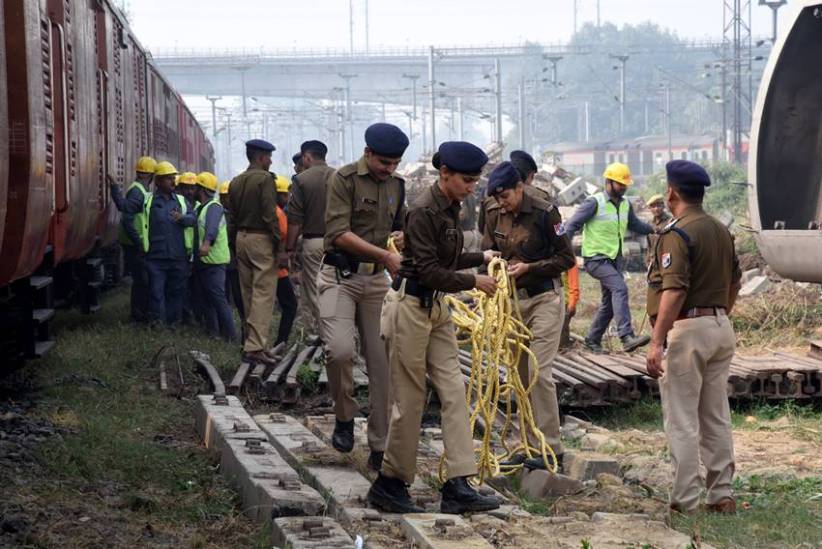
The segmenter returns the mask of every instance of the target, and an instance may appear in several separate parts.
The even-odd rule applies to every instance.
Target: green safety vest
[[[208,256],[198,258],[202,263],[218,265],[230,264],[230,253],[228,245],[228,240],[225,216],[221,215],[217,237],[211,246]],[[220,202],[216,199],[212,199],[203,206],[200,210],[198,218],[198,225],[200,242],[201,244],[205,235],[207,211],[212,205],[216,205],[220,206]]]
[[[143,212],[143,223],[139,228],[141,238],[144,252],[148,253],[149,249],[150,209],[153,202],[154,194],[150,192],[145,200]],[[192,254],[194,235],[193,227],[186,227],[184,230],[184,240],[186,251],[190,259]],[[187,215],[187,206],[186,201],[182,196],[174,194],[180,206],[182,215]]]
[[[132,242],[121,223],[118,229],[118,240],[122,245],[129,246],[135,246],[137,243]],[[125,193],[125,197],[135,187],[141,192],[144,204],[149,193],[140,181],[134,181],[128,188]],[[144,212],[141,211],[135,214],[133,219],[134,227],[138,234],[141,232],[144,221]]]
[[[582,252],[583,257],[587,258],[599,255],[615,259],[623,248],[623,240],[628,228],[629,204],[628,199],[623,199],[618,208],[610,201],[604,192],[600,192],[593,195],[597,202],[597,211],[594,217],[585,223],[583,229]]]

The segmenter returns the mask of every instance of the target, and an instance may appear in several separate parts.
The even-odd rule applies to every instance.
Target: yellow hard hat
[[[165,161],[162,161],[158,163],[157,162],[154,172],[155,177],[158,177],[170,175],[177,175],[178,173],[176,168],[169,162]]]
[[[218,182],[217,177],[212,173],[207,171],[203,171],[196,176],[196,183],[210,191],[214,192],[217,190]]]
[[[156,160],[151,157],[147,156],[143,156],[138,159],[135,168],[136,172],[152,174],[154,173],[157,166]]]
[[[629,167],[622,163],[616,162],[608,165],[603,174],[604,178],[608,179],[627,186],[632,185],[633,182]]]
[[[658,202],[664,204],[664,199],[663,195],[659,194],[658,194],[651,196],[646,203],[649,207],[650,206]]]
[[[219,194],[224,195],[224,194],[228,194],[229,190],[230,181],[226,180],[221,183],[219,187]]]
[[[279,193],[285,193],[289,192],[291,181],[286,177],[281,175],[277,175],[276,180],[276,191]]]
[[[183,172],[180,176],[178,182],[179,185],[197,185],[197,175],[192,172]]]

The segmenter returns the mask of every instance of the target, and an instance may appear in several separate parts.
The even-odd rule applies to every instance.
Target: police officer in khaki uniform
[[[726,227],[703,210],[702,204],[705,188],[710,185],[710,178],[702,166],[685,160],[675,160],[666,164],[668,183],[666,198],[675,219],[662,231],[648,275],[647,311],[653,326],[653,337],[647,353],[647,370],[652,377],[659,377],[665,427],[674,468],[674,479],[670,502],[671,508],[684,513],[694,512],[698,507],[700,487],[699,458],[707,470],[706,481],[708,510],[731,514],[737,510],[731,489],[735,466],[729,405],[726,390],[730,364],[735,350],[735,336],[728,316],[733,308],[740,286],[741,275],[732,237]]]
[[[244,321],[246,337],[243,346],[244,360],[254,363],[273,363],[273,358],[267,354],[267,344],[274,306],[278,276],[277,252],[281,237],[276,211],[277,203],[274,176],[269,170],[272,160],[273,145],[263,140],[256,139],[246,142],[246,154],[249,161],[248,169],[233,179],[229,186],[228,204],[231,212],[229,232],[235,243],[238,272],[246,317]]]
[[[405,193],[404,180],[396,175],[395,171],[409,143],[407,136],[396,126],[379,122],[366,129],[364,155],[356,162],[340,168],[329,180],[325,219],[324,256],[318,279],[319,309],[321,336],[326,346],[326,366],[336,419],[331,445],[340,452],[351,452],[354,443],[353,428],[358,405],[353,395],[353,364],[355,356],[355,331],[358,332],[368,374],[370,413],[368,419],[369,465],[376,470],[382,461],[388,427],[389,401],[389,373],[385,346],[379,334],[380,310],[389,284],[386,269],[393,277],[399,269],[401,256],[387,250],[388,240],[394,230],[395,240],[402,247],[401,229],[405,211]]]
[[[327,194],[327,184],[334,171],[326,162],[327,146],[319,141],[305,141],[301,147],[302,155],[299,163],[305,168],[295,176],[288,205],[288,218],[289,222],[287,250],[292,256],[296,249],[298,236],[302,235],[302,252],[301,289],[303,325],[319,335],[319,322],[317,276],[321,266],[324,249],[323,240],[325,232],[325,217]]]
[[[670,222],[671,217],[666,210],[664,200],[664,196],[660,194],[656,194],[649,198],[646,204],[652,214],[653,218],[651,224],[656,230],[661,230]],[[657,234],[652,233],[646,236],[648,249],[647,254],[646,264],[650,264],[653,258],[653,252],[655,248],[656,242],[659,238]]]
[[[412,503],[406,487],[413,482],[422,416],[425,406],[427,374],[441,401],[447,479],[442,489],[441,512],[448,513],[481,512],[499,507],[498,499],[480,495],[467,483],[467,478],[477,473],[463,379],[459,368],[456,335],[449,309],[442,294],[477,288],[491,295],[496,291],[496,283],[490,276],[455,272],[487,263],[496,253],[463,253],[463,234],[459,224],[460,201],[472,192],[488,159],[481,149],[465,141],[442,143],[432,162],[441,175],[438,182],[422,193],[408,211],[402,265],[383,306],[382,330],[390,355],[393,402],[387,448],[381,472],[368,493],[369,503],[387,512],[406,513],[423,511]]]
[[[531,155],[524,151],[516,150],[510,153],[509,157],[511,163],[516,169],[524,186],[525,192],[530,195],[550,203],[552,202],[552,196],[546,191],[533,185],[534,178],[538,170],[537,164]],[[481,204],[480,209],[478,223],[478,229],[480,234],[484,234],[485,230],[486,217],[489,209],[497,207],[497,201],[488,193],[486,188],[486,197]],[[490,246],[490,242],[483,240],[482,244],[482,248],[486,248]]]
[[[529,356],[523,353],[518,368],[523,385],[529,386],[534,367],[538,370],[538,378],[530,396],[537,425],[559,460],[564,452],[560,437],[560,419],[555,385],[552,379],[552,364],[558,349],[565,315],[564,290],[561,279],[563,273],[575,265],[575,258],[558,210],[551,204],[526,192],[519,173],[511,162],[502,162],[491,174],[487,192],[498,204],[489,208],[484,240],[491,243],[490,248],[501,252],[502,258],[509,262],[508,273],[516,282],[519,306],[524,323],[534,334],[529,347],[538,360],[537,364],[529,364]],[[527,459],[524,454],[518,454],[502,465],[515,466],[524,463],[527,467],[545,469],[547,465],[541,456]]]

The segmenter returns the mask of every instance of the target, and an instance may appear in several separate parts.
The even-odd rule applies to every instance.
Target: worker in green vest
[[[217,195],[218,182],[216,176],[209,172],[203,172],[197,175],[196,198],[200,206],[196,209],[197,223],[195,227],[194,254],[194,276],[197,281],[196,286],[198,293],[194,298],[199,300],[199,308],[203,313],[205,327],[211,336],[219,336],[230,342],[236,341],[237,335],[233,316],[225,291],[226,270],[231,258],[228,243],[228,237],[224,211]]]
[[[582,253],[586,272],[600,282],[602,299],[585,340],[585,347],[596,353],[602,353],[601,339],[614,316],[624,351],[630,352],[650,342],[649,335],[635,335],[632,325],[629,303],[628,289],[623,276],[625,264],[623,256],[625,235],[628,230],[644,235],[654,232],[654,228],[637,218],[625,194],[628,188],[633,182],[629,167],[621,163],[611,163],[602,175],[605,179],[605,189],[588,198],[579,206],[567,223],[565,229],[571,239],[581,228],[583,232]]]
[[[185,199],[174,192],[174,183],[177,170],[171,163],[163,161],[157,164],[154,174],[155,191],[147,196],[143,211],[143,223],[140,234],[146,258],[146,269],[148,273],[150,294],[149,309],[149,317],[152,322],[164,322],[172,327],[181,321],[184,292],[193,237],[192,228],[196,222],[195,214],[189,209]]]
[[[134,322],[143,323],[148,321],[149,296],[148,277],[145,266],[145,257],[140,236],[140,228],[144,224],[143,207],[149,193],[149,189],[157,162],[147,155],[138,159],[135,168],[136,173],[135,180],[127,187],[124,197],[120,186],[111,180],[112,198],[121,215],[118,238],[123,250],[123,257],[126,271],[130,274],[132,281],[131,288],[130,319]]]

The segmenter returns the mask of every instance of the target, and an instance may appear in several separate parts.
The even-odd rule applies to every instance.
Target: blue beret
[[[490,175],[487,190],[488,196],[493,196],[507,189],[513,189],[522,179],[520,174],[512,162],[504,161],[495,168]]]
[[[484,151],[471,143],[459,141],[443,142],[431,161],[433,165],[437,170],[443,165],[447,166],[452,171],[469,175],[479,174],[488,161],[488,158]]]
[[[673,160],[666,163],[667,180],[673,184],[688,187],[699,187],[697,186],[707,187],[711,185],[710,177],[705,169],[700,165],[694,162],[686,160]]]
[[[322,142],[318,140],[310,140],[302,143],[300,150],[302,154],[308,151],[317,151],[323,155],[327,154],[328,150],[326,145]]]
[[[260,139],[253,139],[245,142],[246,148],[262,150],[262,151],[271,152],[277,149],[276,147],[270,143],[264,140]]]
[[[365,132],[365,138],[366,146],[373,152],[378,155],[390,158],[398,158],[402,156],[409,144],[409,139],[401,129],[394,125],[386,123],[375,123],[367,128]]]
[[[533,157],[525,151],[519,150],[515,150],[510,153],[509,157],[511,162],[520,174],[523,180],[527,178],[527,176],[538,171],[537,165]]]

